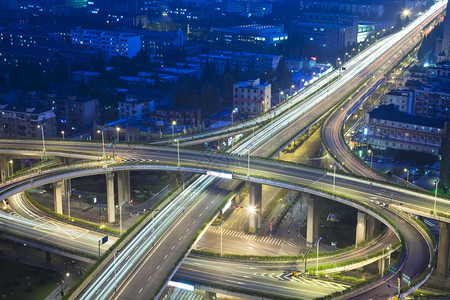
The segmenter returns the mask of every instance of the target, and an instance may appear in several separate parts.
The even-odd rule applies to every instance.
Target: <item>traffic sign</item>
[[[407,276],[404,272],[402,275],[402,279],[405,283],[409,285],[411,284],[411,280],[409,276]]]
[[[395,275],[397,272],[397,270],[395,266],[389,265],[389,272],[390,272]]]

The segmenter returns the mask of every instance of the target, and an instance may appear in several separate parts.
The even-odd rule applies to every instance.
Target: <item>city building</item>
[[[150,115],[155,109],[155,104],[153,100],[144,101],[140,101],[130,96],[125,98],[125,101],[118,101],[119,109],[119,118],[128,118],[144,120],[149,119]]]
[[[393,104],[395,108],[396,109],[401,112],[406,112],[404,113],[412,114],[414,111],[414,91],[410,90],[392,90],[386,94],[386,105]]]
[[[449,6],[447,6],[446,11],[446,15],[444,19],[444,27],[443,31],[442,36],[438,37],[436,44],[435,52],[436,60],[437,62],[448,61],[450,60],[450,10]]]
[[[385,4],[381,1],[348,1],[326,0],[300,0],[299,2],[301,11],[310,10],[340,11],[350,12],[356,14],[362,18],[368,18],[366,17],[376,18],[380,18],[384,16],[385,10]]]
[[[99,106],[100,104],[98,99],[76,96],[57,95],[53,93],[33,92],[23,92],[17,95],[17,103],[24,104],[28,106],[43,107],[50,107],[54,112],[56,119],[56,128],[58,132],[65,131],[66,136],[92,127],[94,123],[98,121],[100,113]]]
[[[384,105],[374,109],[366,114],[366,125],[368,129],[367,139],[371,147],[378,149],[384,149],[388,148],[406,150],[410,150],[438,155],[441,145],[444,132],[444,126],[445,122],[442,120],[423,117],[409,114],[395,110],[394,105]]]
[[[99,78],[100,74],[99,72],[85,71],[75,71],[73,72],[72,73],[72,80],[76,82],[77,83],[81,83],[86,84],[90,82],[92,80]]]
[[[358,32],[358,17],[354,15],[344,14],[320,13],[307,12],[302,14],[300,19],[292,20],[291,24],[292,36],[301,36],[306,40],[313,43],[322,48],[330,49],[334,49],[338,48],[343,49],[351,45],[356,44]]]
[[[212,27],[211,30],[215,37],[214,42],[222,42],[228,44],[238,42],[263,45],[263,46],[267,47],[271,45],[276,45],[285,41],[289,38],[287,33],[283,32],[283,27],[280,26],[253,24],[248,25],[234,26],[230,28],[216,28]]]
[[[238,66],[244,74],[248,73],[249,71],[254,72],[272,71],[276,69],[282,56],[280,55],[275,55],[244,52],[236,52],[226,51],[214,50],[206,54],[202,54],[188,60],[192,62],[198,63],[203,70],[207,62],[208,63],[214,65],[218,74],[223,74],[228,63],[230,67],[233,70]]]
[[[239,82],[233,85],[233,107],[238,109],[238,113],[241,114],[256,115],[261,114],[267,111],[271,108],[271,84],[261,84],[259,78],[257,79]]]
[[[26,106],[19,104],[0,104],[0,136],[5,137],[32,138],[37,138],[42,137],[42,128],[39,127],[43,125],[44,136],[51,138],[57,136],[55,112],[49,107],[41,106]]]
[[[136,55],[141,50],[141,40],[139,35],[131,32],[111,31],[107,31],[77,28],[77,29],[71,31],[72,39],[73,44],[91,45],[102,50],[106,53],[107,59],[109,59],[114,56],[125,56],[130,58]]]
[[[186,106],[182,107],[174,106],[157,106],[154,112],[150,114],[151,121],[160,122],[170,125],[175,123],[178,126],[197,126],[202,123],[201,110],[200,108],[194,108]]]
[[[414,113],[421,116],[446,120],[450,120],[450,89],[442,87],[435,85],[422,85],[415,89],[414,102]]]
[[[142,30],[132,31],[140,35],[141,41],[141,49],[145,51],[149,55],[154,55],[157,57],[163,57],[165,52],[169,50],[179,50],[183,49],[187,39],[185,34],[181,30],[173,31],[162,31]]]

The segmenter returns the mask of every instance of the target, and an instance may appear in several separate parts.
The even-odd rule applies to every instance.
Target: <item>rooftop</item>
[[[430,118],[409,114],[395,110],[393,104],[387,105],[380,106],[369,112],[370,118],[376,118],[376,119],[392,121],[416,125],[443,129],[444,127],[445,121],[438,119]]]

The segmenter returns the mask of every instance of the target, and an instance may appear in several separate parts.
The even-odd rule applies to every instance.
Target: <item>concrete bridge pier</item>
[[[439,230],[440,228],[439,237],[439,243],[437,263],[437,268],[436,272],[437,276],[446,278],[449,273],[449,254],[450,248],[449,250],[450,242],[449,244],[450,236],[450,224],[445,222],[439,221]]]
[[[59,214],[63,214],[62,199],[63,190],[65,190],[65,186],[64,181],[65,180],[60,181],[53,183],[54,204],[54,211]]]
[[[366,213],[359,211],[357,213],[356,236],[356,244],[355,246],[366,239]]]
[[[262,195],[262,184],[252,183],[250,183],[249,200],[250,209],[249,220],[249,232],[251,233],[255,233],[257,229],[259,229],[261,225]]]
[[[379,274],[383,274],[384,276],[384,273],[386,261],[385,257],[381,258],[378,262],[378,268]]]
[[[118,171],[117,173],[118,197],[118,205],[122,205],[124,201],[129,201],[131,196],[130,191],[130,171]]]
[[[316,243],[319,237],[320,215],[320,198],[314,195],[304,194],[307,198],[308,211],[307,216],[307,230],[306,243],[307,247],[312,247],[314,243]]]
[[[114,191],[114,172],[109,172],[105,174],[106,176],[106,182],[107,202],[107,212],[108,222],[111,223],[115,222],[115,205],[114,200],[115,196]]]
[[[12,160],[10,156],[2,155],[0,157],[0,175],[1,181],[5,181],[9,176],[13,174],[13,169],[12,171],[13,166],[14,165],[9,162]]]

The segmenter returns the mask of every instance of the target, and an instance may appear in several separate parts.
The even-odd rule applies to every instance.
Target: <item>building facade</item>
[[[39,126],[43,126],[44,136],[51,138],[57,136],[56,123],[56,117],[54,112],[51,108],[39,106],[32,107],[28,106],[9,104],[0,104],[0,136],[5,137],[30,138],[38,138],[42,137],[42,130]]]
[[[446,88],[441,88],[436,86],[424,85],[420,87],[415,89],[414,109],[414,113],[420,116],[432,118],[436,118],[446,120],[450,120],[450,90]]]
[[[412,114],[414,111],[414,92],[410,90],[392,90],[386,94],[386,103],[384,104],[390,105],[388,104],[393,104],[395,108],[401,112],[406,112],[404,113]]]
[[[238,109],[238,113],[241,114],[256,115],[261,114],[267,111],[271,108],[271,84],[261,84],[259,77],[258,79],[250,80],[237,83],[233,85],[233,107]]]
[[[409,114],[395,110],[393,105],[385,105],[377,108],[366,114],[366,125],[368,129],[367,139],[369,144],[374,148],[383,149],[389,148],[422,152],[438,155],[440,149],[444,132],[444,126],[445,122],[442,120],[428,118]]]
[[[72,39],[72,43],[75,44],[91,45],[102,50],[106,53],[107,59],[109,59],[114,56],[125,56],[130,58],[136,55],[141,50],[141,39],[139,34],[129,32],[107,31],[77,28],[77,29],[71,31]]]
[[[185,107],[169,106],[157,106],[155,110],[150,117],[152,121],[158,122],[162,122],[169,125],[175,122],[177,126],[196,126],[200,125],[202,121],[201,112],[200,108]]]

